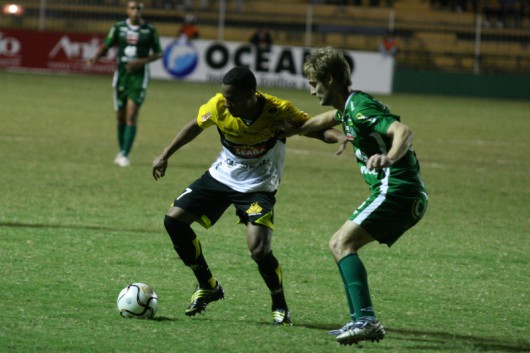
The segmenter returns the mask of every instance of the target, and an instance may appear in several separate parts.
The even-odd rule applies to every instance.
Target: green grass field
[[[0,72],[0,276],[3,289],[0,338],[0,352],[240,352],[245,353],[292,352],[530,352],[530,138],[530,102],[407,95],[379,97],[416,132],[415,145],[430,194],[430,204],[425,219],[390,248],[373,243],[360,252],[367,268],[376,312],[388,331],[384,341],[341,348],[326,332],[348,322],[347,307],[336,267],[326,246],[330,236],[368,195],[351,152],[335,157],[335,146],[298,136],[289,139],[284,177],[278,195],[273,249],[283,266],[286,291],[295,326],[278,328],[271,325],[269,296],[246,247],[244,227],[240,226],[231,208],[209,232],[195,226],[211,268],[226,290],[225,300],[211,304],[205,314],[190,319],[183,314],[195,284],[192,274],[176,256],[161,221],[171,201],[210,165],[220,148],[216,130],[211,128],[172,157],[166,177],[157,182],[151,177],[151,162],[171,140],[179,128],[195,116],[198,106],[219,90],[219,86],[153,80],[142,112],[130,169],[111,164],[117,151],[111,96],[110,77],[43,75]],[[160,297],[157,318],[152,321],[121,319],[114,305],[119,291],[131,281],[149,283]],[[313,114],[324,110],[308,92],[279,89],[262,90],[291,100],[302,109]]]

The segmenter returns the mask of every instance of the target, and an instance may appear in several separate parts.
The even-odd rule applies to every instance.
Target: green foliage
[[[209,265],[226,290],[225,300],[211,304],[205,314],[190,319],[183,314],[195,284],[192,274],[176,257],[161,220],[171,201],[212,162],[220,148],[215,129],[208,130],[172,157],[166,177],[156,182],[151,175],[151,162],[171,140],[180,127],[196,116],[198,106],[216,92],[219,86],[153,80],[140,115],[137,140],[131,154],[132,167],[120,168],[111,163],[117,152],[109,77],[40,75],[0,72],[0,177],[2,189],[0,208],[0,276],[4,288],[0,352],[339,352],[530,352],[529,224],[530,182],[529,102],[402,95],[379,97],[417,133],[414,141],[431,199],[426,218],[391,248],[371,244],[360,252],[369,274],[375,310],[387,329],[387,338],[379,343],[366,343],[356,348],[340,347],[326,332],[348,321],[347,308],[338,272],[326,246],[328,239],[369,193],[358,172],[352,152],[335,157],[336,146],[301,137],[289,139],[284,177],[278,196],[273,247],[283,266],[286,291],[295,326],[284,328],[271,327],[270,298],[246,247],[245,234],[231,208],[209,232],[197,227]],[[114,306],[118,293],[125,285],[135,281],[149,283],[160,297],[157,320],[145,321],[120,318]],[[312,114],[326,110],[308,92],[276,89],[263,90],[290,100]]]

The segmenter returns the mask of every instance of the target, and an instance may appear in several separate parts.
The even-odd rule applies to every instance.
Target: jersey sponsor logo
[[[360,170],[361,174],[366,175],[378,175],[378,171],[374,169],[370,170],[365,166],[364,165],[360,167]]]
[[[260,215],[263,209],[259,204],[257,201],[256,203],[252,203],[249,208],[249,209],[245,210],[248,215]]]
[[[128,44],[132,44],[135,45],[138,43],[139,39],[139,33],[135,31],[128,31],[126,35],[126,41]]]
[[[231,168],[234,169],[248,170],[249,171],[256,168],[261,167],[264,165],[271,165],[272,161],[271,160],[267,158],[260,161],[259,163],[255,164],[240,163],[229,158],[228,158],[224,160],[224,163]],[[215,169],[218,169],[222,164],[222,162],[219,162],[215,164]]]
[[[232,146],[231,151],[236,155],[245,158],[254,158],[259,157],[263,155],[267,152],[267,145],[255,145],[251,146]]]

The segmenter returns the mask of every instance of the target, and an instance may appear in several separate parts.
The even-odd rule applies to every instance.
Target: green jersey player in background
[[[141,106],[145,99],[146,91],[150,78],[149,63],[161,58],[162,52],[158,33],[155,27],[142,19],[141,14],[143,4],[137,1],[128,1],[126,11],[128,19],[115,23],[110,30],[103,43],[93,58],[89,59],[87,63],[90,67],[112,47],[117,46],[117,61],[118,65],[113,78],[114,96],[114,105],[117,115],[117,132],[119,147],[119,152],[113,162],[121,167],[126,167],[130,165],[129,155],[136,135],[138,115]]]
[[[344,285],[349,306],[351,321],[339,329],[331,331],[339,343],[349,345],[365,340],[377,341],[385,337],[385,331],[381,323],[377,320],[370,296],[366,270],[358,255],[360,248],[374,240],[390,246],[406,231],[417,223],[423,216],[427,206],[428,195],[420,176],[420,167],[411,143],[413,136],[412,130],[400,121],[400,117],[390,113],[385,105],[366,93],[352,90],[350,68],[341,51],[331,48],[320,48],[308,57],[304,65],[303,73],[309,82],[311,94],[317,97],[323,106],[332,106],[337,109],[320,115],[307,121],[298,132],[302,134],[327,128],[341,124],[347,139],[343,144],[343,150],[348,141],[352,143],[361,173],[371,192],[370,196],[362,203],[332,237],[329,243],[330,249],[338,266]]]

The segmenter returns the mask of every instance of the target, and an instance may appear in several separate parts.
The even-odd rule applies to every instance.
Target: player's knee
[[[331,238],[328,244],[329,248],[331,252],[335,257],[341,253],[341,249],[342,249],[341,243],[338,239],[338,238],[334,236],[334,237]]]
[[[257,248],[250,249],[251,257],[254,261],[259,262],[265,258],[271,251],[269,250],[265,251],[264,247],[255,247]]]
[[[196,237],[194,233],[189,224],[185,223],[166,215],[164,219],[164,225],[171,240],[173,244],[174,250],[178,253],[185,265],[189,266],[193,262],[195,258],[196,249],[193,241]]]
[[[184,224],[176,219],[167,215],[165,215],[164,220],[164,224],[166,231],[170,234],[178,232],[178,230],[184,226],[186,224]]]
[[[330,240],[328,244],[330,250],[333,256],[337,259],[341,258],[348,254],[357,252],[361,246],[357,246],[356,238],[352,236],[348,237],[345,237],[337,233]]]

